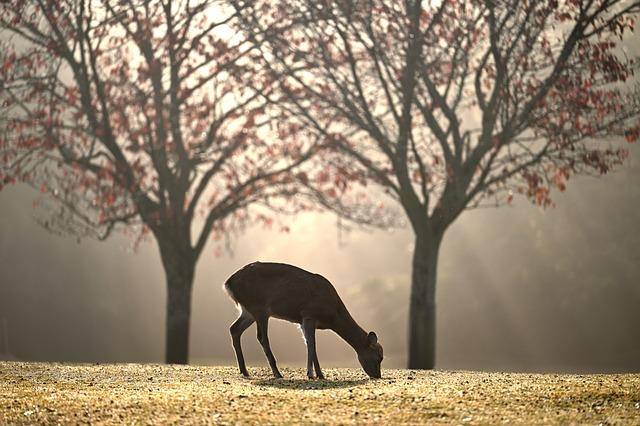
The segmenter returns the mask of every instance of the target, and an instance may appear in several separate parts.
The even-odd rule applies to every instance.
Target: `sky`
[[[445,235],[439,263],[437,297],[437,368],[498,371],[585,372],[640,371],[640,149],[631,144],[631,157],[622,169],[601,178],[584,177],[572,179],[565,193],[554,193],[557,207],[544,210],[518,198],[513,206],[464,212]],[[13,186],[0,191],[0,331],[0,352],[22,360],[85,362],[161,362],[163,358],[165,282],[155,242],[145,242],[134,253],[131,239],[120,234],[105,242],[61,237],[48,233],[35,222],[32,201],[40,195],[25,187]],[[409,229],[339,233],[334,215],[309,213],[290,221],[290,233],[259,227],[249,229],[232,241],[233,252],[216,257],[213,243],[208,246],[198,265],[194,287],[191,339],[191,363],[234,365],[235,361],[227,328],[237,316],[236,308],[221,287],[227,277],[242,266],[255,260],[287,262],[321,274],[331,281],[362,328],[376,331],[385,349],[384,368],[403,368],[406,364],[407,315],[412,237]],[[307,357],[303,339],[296,325],[273,319],[270,325],[271,346],[280,364],[303,368]],[[353,349],[330,331],[320,331],[318,338],[318,355],[323,366],[358,366]],[[248,366],[266,365],[253,325],[242,337]]]

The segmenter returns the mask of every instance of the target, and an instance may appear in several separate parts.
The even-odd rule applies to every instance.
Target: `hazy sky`
[[[600,179],[582,177],[571,181],[567,192],[556,195],[557,208],[544,211],[520,199],[513,207],[465,212],[447,233],[442,247],[438,280],[438,368],[543,371],[640,371],[640,149],[632,145],[632,156],[624,169]],[[0,191],[0,318],[7,324],[10,352],[19,359],[69,361],[162,361],[163,352],[165,283],[154,241],[142,245],[137,253],[130,251],[131,240],[119,235],[108,242],[82,241],[50,235],[33,221],[32,200],[38,195],[26,188],[13,187]],[[227,329],[237,313],[221,286],[228,275],[254,259],[288,262],[322,274],[332,281],[363,328],[376,330],[385,348],[385,367],[404,367],[406,358],[406,326],[412,235],[408,229],[372,232],[355,231],[339,239],[334,216],[307,214],[291,223],[291,233],[252,228],[235,240],[233,256],[215,257],[211,244],[198,265],[193,300],[191,359],[193,363],[235,363]],[[274,319],[270,327],[272,349],[281,364],[304,367],[306,351],[298,328]],[[357,366],[354,352],[332,332],[320,332],[318,353],[323,366]],[[249,365],[265,364],[252,326],[242,337]]]

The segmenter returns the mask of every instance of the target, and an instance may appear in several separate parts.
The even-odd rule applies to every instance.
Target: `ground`
[[[358,369],[325,369],[326,380],[308,380],[303,369],[281,369],[286,379],[274,380],[265,368],[250,369],[252,379],[243,379],[234,367],[178,366],[139,364],[117,364],[81,365],[37,363],[0,362],[0,424],[69,423],[201,424],[362,423],[398,424],[435,423],[478,424],[517,423],[640,424],[640,374],[600,375],[556,375],[491,373],[456,371],[383,370],[383,379],[371,381]]]

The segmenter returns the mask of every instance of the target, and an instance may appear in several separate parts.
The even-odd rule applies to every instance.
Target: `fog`
[[[555,193],[556,208],[543,210],[522,199],[510,207],[465,212],[445,235],[438,272],[437,309],[437,368],[524,371],[604,372],[640,370],[640,150],[632,145],[631,158],[623,169],[602,178],[574,178],[565,193]],[[35,222],[32,201],[39,195],[24,187],[16,186],[0,191],[0,357],[33,360],[84,362],[161,362],[163,355],[165,282],[155,242],[143,243],[136,252],[131,251],[132,240],[120,234],[105,242],[65,238],[49,234]],[[403,367],[406,362],[407,314],[412,236],[410,229],[339,233],[334,216],[327,214],[304,214],[289,222],[291,233],[281,233],[277,229],[251,228],[233,240],[233,252],[216,257],[212,243],[199,261],[194,288],[191,339],[191,362],[195,364],[235,364],[227,329],[238,313],[221,287],[225,279],[244,264],[257,260],[288,262],[325,276],[333,283],[363,329],[375,330],[385,348],[384,368]],[[281,365],[304,367],[307,353],[299,329],[294,325],[273,319],[270,324],[271,346]],[[318,355],[323,366],[357,366],[352,349],[330,331],[321,331],[318,338]],[[242,338],[249,366],[266,365],[253,325]]]

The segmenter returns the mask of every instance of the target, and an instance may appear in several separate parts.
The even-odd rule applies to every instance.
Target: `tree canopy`
[[[106,1],[20,1],[2,2],[0,24],[3,34],[0,62],[2,77],[0,139],[2,183],[27,182],[56,201],[45,223],[51,230],[106,238],[116,225],[142,225],[141,230],[195,235],[192,251],[197,258],[212,232],[218,236],[248,219],[247,207],[253,203],[283,207],[275,198],[296,202],[293,196],[296,175],[292,170],[307,160],[317,147],[317,139],[303,137],[275,121],[277,113],[270,110],[261,95],[251,89],[248,81],[259,81],[263,91],[269,93],[274,83],[255,60],[256,49],[233,29],[238,15],[222,1],[162,2]],[[200,229],[193,229],[193,219],[200,213],[204,219]],[[257,213],[252,219],[271,221],[264,213]],[[272,137],[276,126],[280,129],[278,139]]]

